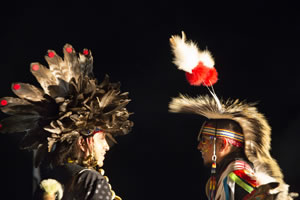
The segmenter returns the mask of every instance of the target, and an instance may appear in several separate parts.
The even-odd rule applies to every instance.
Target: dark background
[[[93,4],[87,1],[78,3],[73,1],[66,3],[47,1],[37,4],[12,2],[1,6],[1,24],[0,71],[1,96],[14,96],[10,89],[11,83],[19,81],[38,85],[29,70],[30,63],[37,61],[46,64],[44,56],[49,48],[61,55],[64,44],[69,42],[78,51],[87,48],[91,49],[94,57],[94,72],[100,81],[108,73],[113,81],[121,81],[123,91],[129,91],[132,101],[127,108],[135,114],[130,118],[136,123],[130,135],[118,138],[119,144],[113,147],[106,157],[104,168],[116,193],[125,200],[142,199],[205,199],[204,191],[205,183],[209,175],[209,169],[203,168],[200,152],[196,150],[197,143],[196,136],[204,119],[198,116],[168,113],[168,101],[180,93],[188,94],[194,96],[209,92],[203,87],[191,87],[185,79],[184,72],[177,70],[173,63],[169,43],[169,37],[184,30],[188,38],[196,41],[201,49],[208,48],[213,54],[220,79],[214,88],[219,97],[245,99],[250,102],[259,101],[258,109],[266,115],[273,130],[271,154],[278,162],[292,191],[300,192],[300,177],[298,148],[299,144],[300,103],[298,98],[300,91],[299,65],[300,49],[300,27],[299,8],[296,3],[287,1],[282,2],[258,1],[212,2],[159,2],[118,2]],[[21,134],[0,135],[1,175],[1,199],[30,199],[31,191],[32,161],[30,152],[22,151],[17,148]]]

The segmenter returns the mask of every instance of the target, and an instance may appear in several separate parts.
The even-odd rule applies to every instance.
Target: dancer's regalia
[[[49,180],[44,180],[41,184],[41,188],[47,193],[52,194],[56,194],[57,198],[70,199],[119,199],[112,190],[107,178],[103,174],[103,170],[99,169],[95,164],[96,163],[92,155],[86,160],[84,165],[78,163],[76,159],[69,156],[73,150],[75,141],[80,137],[87,138],[100,131],[105,133],[109,144],[116,143],[115,136],[128,134],[134,124],[128,120],[130,114],[125,107],[129,101],[127,92],[123,93],[120,92],[120,83],[110,83],[108,76],[99,84],[93,73],[93,58],[90,50],[86,49],[77,54],[71,45],[67,44],[63,47],[64,58],[62,58],[52,50],[48,50],[47,55],[45,57],[49,67],[44,66],[36,62],[30,64],[30,70],[40,84],[41,88],[30,84],[18,82],[12,84],[12,90],[17,97],[4,97],[0,99],[1,107],[1,111],[11,116],[4,119],[0,122],[1,133],[8,133],[25,132],[24,137],[21,143],[21,148],[31,150],[36,150],[36,156],[35,163],[37,167],[41,164],[51,171],[46,175]]]
[[[172,49],[175,56],[174,62],[178,68],[186,72],[186,77],[190,84],[198,86],[203,85],[207,87],[211,95],[200,95],[194,98],[183,95],[172,99],[169,105],[170,112],[181,113],[190,113],[200,115],[205,117],[209,120],[203,123],[202,128],[200,132],[199,139],[204,135],[211,138],[214,142],[214,148],[216,148],[216,138],[227,138],[233,146],[243,149],[238,153],[227,155],[218,165],[215,153],[212,158],[212,165],[211,176],[207,183],[206,190],[208,199],[213,200],[254,199],[275,199],[282,200],[293,199],[297,194],[288,192],[288,185],[284,182],[282,173],[278,163],[270,156],[271,129],[264,115],[258,112],[254,104],[243,101],[235,100],[223,100],[218,98],[212,87],[212,85],[218,81],[218,74],[214,66],[214,61],[209,51],[200,51],[196,44],[190,41],[186,41],[184,33],[181,36],[172,36],[170,40]],[[230,128],[229,123],[241,128],[239,132]],[[219,125],[225,122],[225,125]]]

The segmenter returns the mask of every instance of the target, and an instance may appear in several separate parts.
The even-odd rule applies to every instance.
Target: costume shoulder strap
[[[233,171],[228,174],[228,178],[229,178],[238,185],[249,193],[251,193],[258,185],[258,183],[256,179],[254,171],[250,165],[245,161],[241,160],[238,160],[234,162]]]

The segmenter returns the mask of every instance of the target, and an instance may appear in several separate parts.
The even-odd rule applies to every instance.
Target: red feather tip
[[[18,90],[21,89],[21,85],[19,84],[14,84],[13,87],[14,90]]]
[[[84,49],[83,52],[84,55],[88,55],[89,54],[89,50],[88,49]]]
[[[32,64],[32,70],[35,71],[39,70],[39,65],[38,64],[34,64],[33,66]]]
[[[49,52],[48,53],[48,57],[53,58],[55,55],[55,53],[51,51]]]
[[[7,100],[4,99],[0,101],[2,102],[0,103],[2,106],[6,106],[8,104]]]
[[[69,53],[72,53],[73,49],[70,47],[66,47],[66,51]]]
[[[191,85],[198,86],[202,85],[201,84],[205,85],[210,86],[216,83],[218,79],[218,74],[215,68],[209,68],[203,65],[204,64],[200,61],[198,65],[192,70],[192,73],[186,73],[186,77],[188,81]]]

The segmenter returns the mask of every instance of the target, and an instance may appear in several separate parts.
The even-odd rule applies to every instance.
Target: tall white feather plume
[[[186,41],[186,37],[184,32],[182,30],[182,37],[181,37],[177,35],[171,37],[170,40],[171,45],[173,53],[174,53],[174,58],[173,62],[178,68],[179,69],[187,72],[192,73],[192,70],[197,66],[200,61],[207,67],[209,68],[213,68],[215,63],[213,58],[211,54],[208,50],[200,51],[196,44],[191,41]]]

